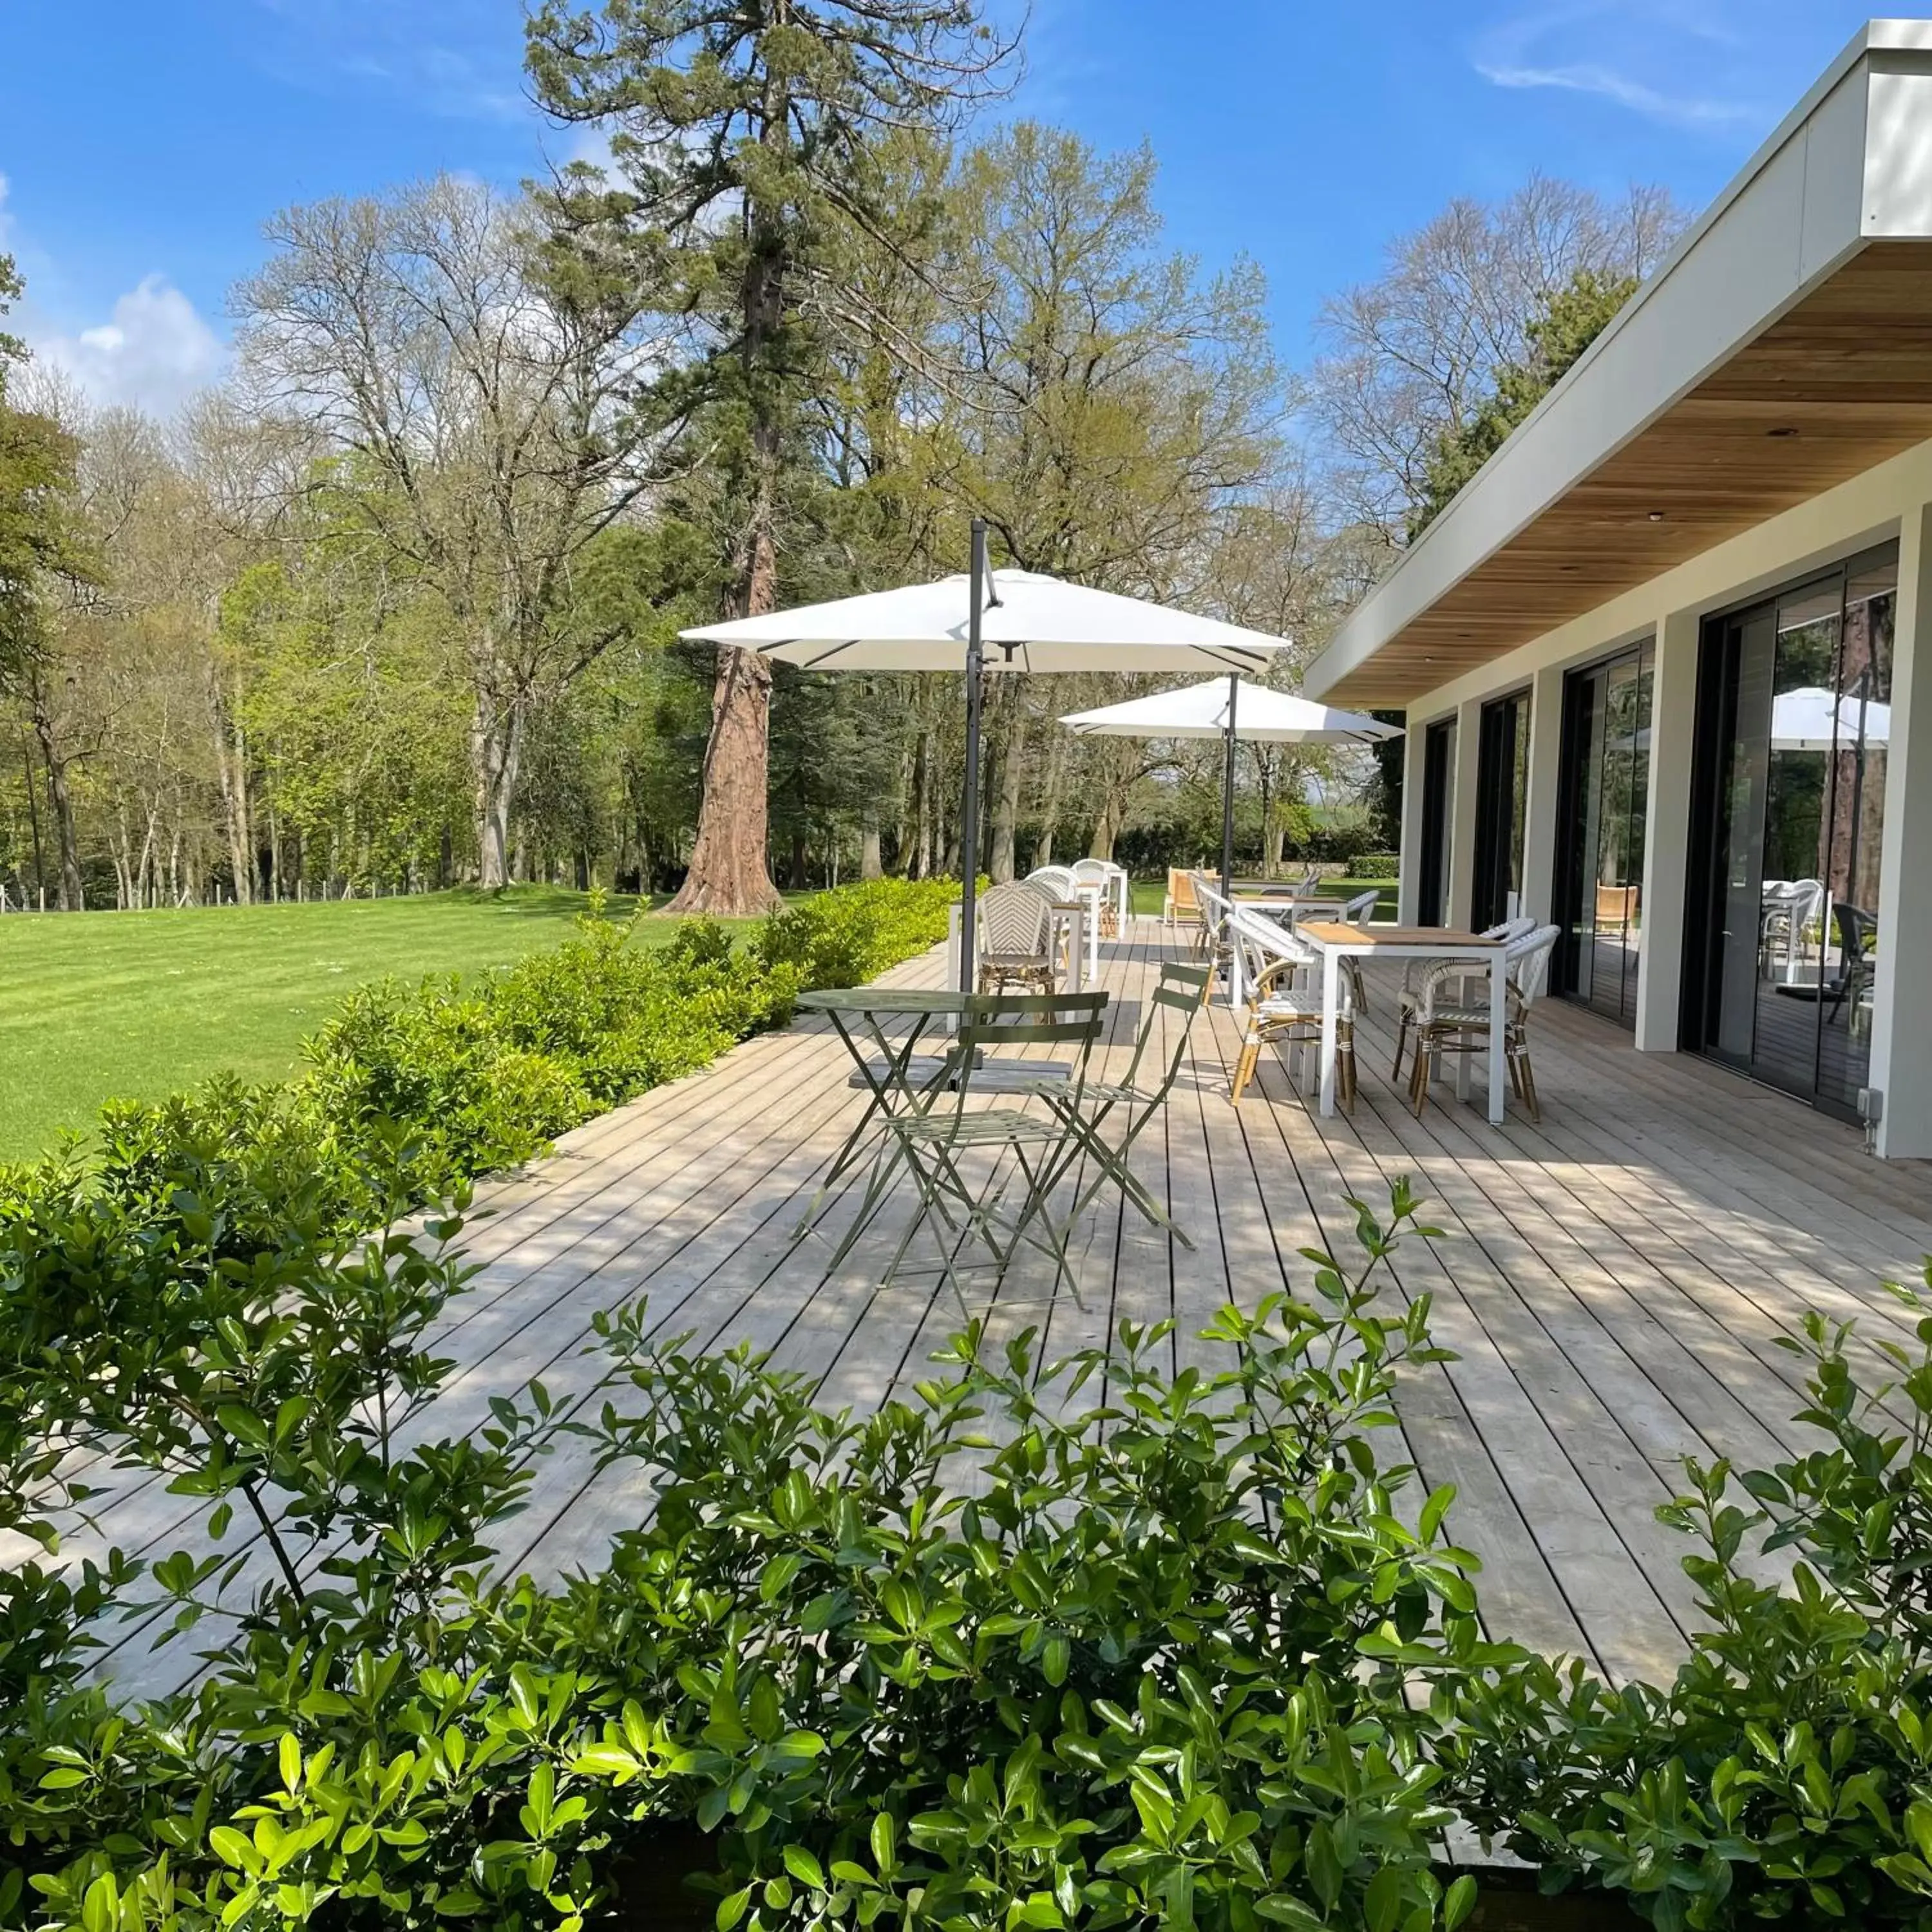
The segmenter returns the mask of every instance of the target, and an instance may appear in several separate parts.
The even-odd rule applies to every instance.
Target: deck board
[[[1320,1120],[1272,1055],[1238,1109],[1226,1098],[1240,1028],[1219,1004],[1194,1018],[1169,1105],[1136,1147],[1134,1169],[1193,1237],[1190,1250],[1106,1196],[1074,1232],[1078,1301],[1030,1254],[1000,1283],[975,1270],[970,1292],[996,1341],[1032,1327],[1044,1359],[1103,1344],[1122,1320],[1175,1322],[1170,1362],[1204,1359],[1196,1331],[1222,1301],[1307,1284],[1304,1246],[1348,1252],[1355,1196],[1378,1204],[1394,1178],[1412,1177],[1442,1237],[1406,1242],[1391,1270],[1391,1292],[1433,1297],[1436,1335],[1460,1359],[1405,1372],[1388,1456],[1414,1460],[1425,1483],[1456,1484],[1456,1533],[1485,1559],[1482,1599],[1491,1629],[1626,1676],[1670,1668],[1695,1624],[1678,1540],[1654,1520],[1687,1455],[1760,1462],[1802,1448],[1802,1363],[1776,1345],[1808,1306],[1858,1318],[1867,1336],[1905,1330],[1882,1280],[1912,1276],[1932,1244],[1932,1167],[1870,1160],[1856,1131],[1702,1061],[1635,1053],[1627,1034],[1587,1009],[1545,1002],[1532,1020],[1542,1122],[1514,1106],[1500,1130],[1483,1118],[1480,1073],[1467,1104],[1442,1088],[1420,1120],[1388,1080],[1393,974],[1372,968],[1354,1114]],[[832,1204],[823,1234],[796,1243],[791,1231],[862,1105],[842,1044],[823,1023],[801,1022],[564,1136],[552,1158],[482,1188],[464,1245],[482,1271],[435,1338],[460,1371],[406,1427],[440,1436],[476,1426],[490,1399],[538,1375],[568,1403],[595,1400],[604,1364],[586,1350],[596,1313],[644,1294],[657,1330],[718,1347],[746,1340],[821,1382],[827,1402],[862,1409],[909,1391],[961,1316],[930,1249],[916,1250],[893,1284],[878,1285],[910,1208],[900,1187],[842,1268],[828,1266],[854,1197]],[[501,1560],[544,1576],[595,1564],[614,1532],[640,1519],[650,1499],[628,1470],[596,1471],[590,1445],[574,1438],[544,1460]],[[1111,1004],[1096,1074],[1124,1072],[1168,940],[1144,919],[1104,950]],[[195,1543],[188,1511],[154,1484],[122,1477],[77,1549],[116,1540],[151,1552]],[[108,1667],[146,1688],[164,1688],[189,1660],[157,1661],[136,1629],[118,1633]],[[937,984],[944,968],[936,952],[890,975],[899,984]],[[1158,1012],[1150,1053],[1159,1056],[1175,1018]]]

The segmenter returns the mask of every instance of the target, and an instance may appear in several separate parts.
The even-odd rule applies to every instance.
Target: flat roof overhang
[[[1304,680],[1308,694],[1353,706],[1401,706],[1932,435],[1932,21],[1873,22],[1853,42],[1591,350],[1348,619]]]

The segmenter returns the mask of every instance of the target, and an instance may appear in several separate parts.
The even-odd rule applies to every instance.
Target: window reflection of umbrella
[[[1870,698],[1871,676],[1869,668],[1860,674],[1855,692],[1840,696],[1822,687],[1801,687],[1776,696],[1772,706],[1772,751],[1850,754],[1854,760],[1846,862],[1844,875],[1847,895],[1856,894],[1868,758],[1882,754],[1889,741],[1889,704]]]
[[[1889,705],[1869,698],[1869,673],[1861,679],[1859,692],[1836,698],[1831,691],[1819,687],[1802,687],[1776,696],[1772,706],[1772,748],[1774,751],[1826,752],[1884,746],[1889,737]]]

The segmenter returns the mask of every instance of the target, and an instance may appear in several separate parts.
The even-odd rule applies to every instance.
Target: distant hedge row
[[[956,883],[880,880],[825,892],[776,914],[739,940],[714,921],[691,920],[659,948],[632,944],[633,925],[586,916],[572,938],[496,976],[382,981],[356,991],[304,1049],[307,1070],[290,1082],[258,1087],[221,1078],[155,1102],[114,1102],[104,1110],[98,1151],[76,1142],[46,1160],[0,1169],[0,1222],[22,1242],[82,1202],[147,1226],[182,1190],[220,1215],[225,1240],[239,1254],[274,1242],[292,1216],[318,1237],[377,1226],[398,1208],[449,1198],[478,1176],[530,1160],[562,1132],[652,1088],[701,1068],[740,1040],[786,1021],[801,989],[859,984],[943,939]]]

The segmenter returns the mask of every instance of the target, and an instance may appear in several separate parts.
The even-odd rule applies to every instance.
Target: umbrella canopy
[[[1158,673],[1252,670],[1264,666],[1286,640],[1173,608],[1022,570],[989,571],[981,625],[983,668],[989,672],[1066,673],[1100,671]],[[932,582],[688,629],[682,637],[732,645],[808,669],[872,672],[958,672],[965,668],[969,642],[970,577],[964,573]]]
[[[966,752],[962,816],[963,867],[961,938],[962,986],[970,987],[974,951],[978,804],[982,673],[1171,672],[1248,670],[1263,666],[1286,640],[1139,599],[1087,588],[1036,572],[987,568],[986,524],[974,520],[970,572],[932,582],[685,630],[682,637],[731,646],[809,670],[878,673],[961,672],[966,673]]]
[[[1256,685],[1232,674],[1208,682],[1064,716],[1060,722],[1082,735],[1120,735],[1152,738],[1220,739],[1223,742],[1222,889],[1224,897],[1231,890],[1234,840],[1234,747],[1237,740],[1279,743],[1371,743],[1401,735],[1401,728]]]
[[[1838,698],[1823,688],[1804,687],[1781,694],[1773,700],[1772,729],[1772,749],[1781,751],[1822,752],[1857,749],[1862,740],[1868,748],[1888,742],[1889,705],[1850,695]]]
[[[1402,728],[1240,680],[1231,707],[1230,680],[1219,677],[1207,682],[1063,716],[1060,722],[1082,735],[1103,734],[1178,739],[1223,739],[1228,735],[1231,709],[1234,722],[1234,736],[1240,741],[1282,743],[1370,743],[1402,735]]]

